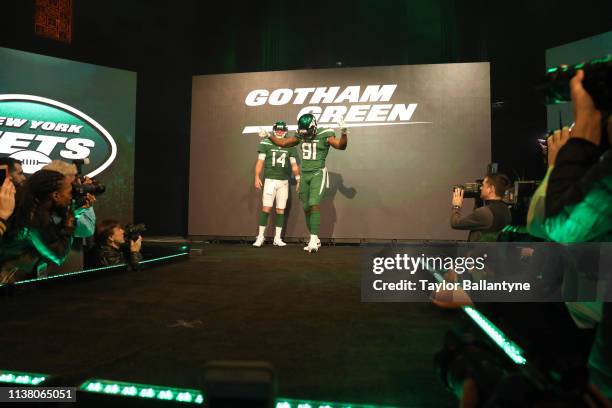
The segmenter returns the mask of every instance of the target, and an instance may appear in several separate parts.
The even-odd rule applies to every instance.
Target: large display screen
[[[58,159],[70,162],[74,160],[89,159],[89,164],[83,165],[83,173],[97,179],[106,186],[106,192],[98,197],[95,207],[98,220],[109,218],[117,219],[123,222],[131,222],[133,215],[133,189],[136,92],[136,73],[128,71],[99,66],[34,54],[0,47],[0,157],[8,156],[22,161],[25,174],[34,173],[52,160]]]
[[[292,135],[297,126],[297,118],[307,111],[317,116],[319,127],[333,127],[340,138],[336,122],[342,117],[350,130],[347,150],[330,149],[326,164],[330,178],[321,203],[321,237],[355,240],[369,239],[463,239],[468,234],[450,229],[451,190],[454,184],[473,181],[483,177],[490,159],[490,79],[488,62],[430,65],[324,69],[193,76],[190,163],[189,235],[243,237],[256,235],[262,193],[254,188],[254,169],[257,158],[260,127],[270,131],[275,120],[287,121]],[[308,235],[301,203],[292,185],[285,227],[285,237],[304,237]]]

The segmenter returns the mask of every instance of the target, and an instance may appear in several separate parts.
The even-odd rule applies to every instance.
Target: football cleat
[[[320,239],[317,238],[316,242],[316,246],[319,248],[321,247],[321,243]],[[303,248],[305,251],[308,250],[308,249],[310,245],[312,240],[310,240],[307,245]]]
[[[310,253],[315,252],[317,252],[319,248],[319,244],[318,246],[316,242],[314,243],[309,243],[305,248],[304,246],[304,250]]]
[[[281,238],[274,238],[273,245],[276,246],[283,247],[287,245],[285,242],[283,242]]]
[[[306,251],[311,252],[317,252],[320,247],[321,247],[321,243],[320,239],[316,238],[316,239],[311,238],[306,247],[302,248]]]
[[[265,238],[264,236],[258,236],[257,235],[256,240],[253,244],[254,247],[260,247],[264,244]]]

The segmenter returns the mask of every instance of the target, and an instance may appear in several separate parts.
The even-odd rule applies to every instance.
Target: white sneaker
[[[263,236],[258,236],[257,235],[256,240],[253,244],[254,247],[261,247],[263,244],[265,240],[265,237]]]
[[[284,243],[280,237],[275,237],[273,243],[274,247],[275,246],[283,247],[287,245],[285,242]]]

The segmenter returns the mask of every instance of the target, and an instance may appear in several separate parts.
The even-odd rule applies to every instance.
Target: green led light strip
[[[526,359],[523,355],[523,351],[517,344],[512,341],[496,326],[481,313],[474,308],[469,306],[462,306],[463,309],[470,317],[516,364],[523,365],[527,363]]]
[[[139,262],[139,264],[144,264],[152,262],[155,262],[176,257],[183,256],[190,254],[188,252],[184,252],[182,253],[176,254],[162,257],[150,259]]]
[[[31,385],[35,386],[45,381],[48,376],[44,374],[22,372],[6,371],[2,370],[4,371],[0,371],[0,383],[6,383],[27,385]]]
[[[181,402],[202,405],[204,401],[204,395],[200,390],[134,383],[97,379],[92,379],[86,381],[78,387],[80,391],[122,397]],[[277,398],[275,408],[396,408],[394,407],[333,402],[328,402],[282,398]],[[45,381],[50,375],[45,374],[21,372],[0,370],[0,383],[5,383],[29,385],[38,385]]]
[[[374,405],[365,405],[345,403],[312,401],[296,400],[281,398],[277,398],[277,400],[275,408],[394,408],[392,407],[385,407]]]
[[[463,311],[500,347],[513,362],[520,365],[524,365],[528,362],[523,355],[524,351],[515,343],[511,340],[494,324],[474,307],[468,306],[462,306]],[[439,283],[445,279],[443,277],[438,271],[430,271],[434,276]]]
[[[88,273],[104,270],[114,269],[118,269],[126,266],[126,264],[120,264],[116,265],[102,267],[89,269],[78,271],[65,273],[43,277],[19,281],[14,284],[19,285],[28,283],[44,281],[70,276],[78,275]]]
[[[93,379],[85,382],[79,388],[80,390],[93,393],[154,400],[161,400],[197,404],[203,404],[204,400],[203,394],[198,390],[169,387],[112,381],[107,380]]]
[[[14,284],[17,285],[21,285],[36,282],[47,281],[53,279],[63,278],[64,277],[78,275],[88,273],[96,272],[104,270],[117,269],[128,266],[127,264],[120,264],[116,265],[94,268],[54,275],[50,276],[19,281]],[[176,257],[188,255],[188,252],[184,252],[182,253],[146,260],[138,263],[143,264],[155,262]],[[5,285],[0,285],[1,287]]]

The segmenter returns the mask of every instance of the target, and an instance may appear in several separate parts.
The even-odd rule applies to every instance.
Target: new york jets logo
[[[21,161],[24,173],[30,174],[37,171],[52,160],[57,159],[68,161],[89,158],[90,163],[88,176],[92,177],[99,174],[111,165],[117,154],[117,146],[109,132],[96,121],[82,111],[58,101],[38,96],[19,94],[0,94],[0,156],[8,156]]]

